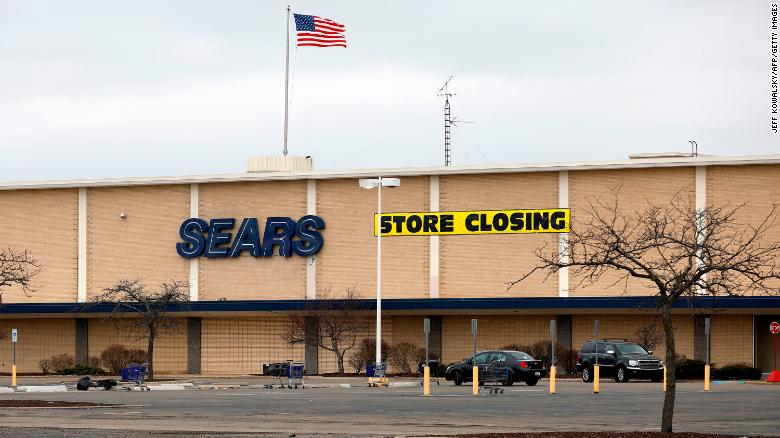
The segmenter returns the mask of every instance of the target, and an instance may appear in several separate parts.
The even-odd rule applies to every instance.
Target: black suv
[[[578,354],[576,366],[577,371],[582,373],[582,380],[586,382],[592,382],[594,378],[592,369],[597,357],[601,376],[612,375],[617,382],[627,382],[632,378],[647,378],[656,383],[663,379],[664,362],[637,344],[624,340],[614,340],[604,339],[597,342],[592,340],[585,342]]]

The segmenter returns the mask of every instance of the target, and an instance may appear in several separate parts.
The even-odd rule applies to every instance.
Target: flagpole
[[[285,78],[285,103],[284,126],[284,134],[283,155],[288,156],[288,110],[289,100],[288,96],[289,90],[289,51],[290,35],[289,31],[290,15],[290,7],[288,4],[287,9],[287,20],[286,27],[287,25],[286,44],[286,55]]]

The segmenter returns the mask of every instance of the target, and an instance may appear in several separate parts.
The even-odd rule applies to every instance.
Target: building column
[[[432,357],[436,357],[441,361],[443,349],[442,339],[443,335],[442,330],[442,315],[435,315],[433,316],[429,316],[430,320],[429,349]]]
[[[77,264],[77,302],[86,302],[87,296],[87,205],[87,189],[83,187],[78,190],[78,241]]]
[[[706,211],[707,205],[707,167],[703,166],[696,166],[695,171],[695,207],[698,212]],[[697,236],[697,244],[703,245],[704,241],[704,234],[700,232]],[[698,228],[704,228],[704,216],[698,216],[699,221]],[[706,295],[708,292],[697,287],[696,293],[700,295]],[[700,268],[702,263],[701,259],[697,257],[695,260],[696,268]],[[706,274],[703,279],[706,281]]]
[[[317,344],[317,334],[316,319],[313,317],[305,317],[305,337],[306,341],[304,344],[305,348],[304,357],[304,364],[307,374],[312,375],[318,373],[318,358],[319,348]]]
[[[705,330],[705,317],[710,315],[693,315],[693,333],[694,359],[704,361],[706,360],[706,356],[707,340]]]
[[[428,237],[429,241],[429,298],[439,298],[440,286],[440,244],[438,235],[432,235]],[[429,212],[438,212],[440,209],[440,187],[438,175],[432,175],[429,179]]]
[[[188,344],[187,367],[187,372],[190,374],[201,374],[201,317],[189,317],[187,320],[187,334]]]
[[[306,299],[316,299],[316,264],[317,256],[314,255],[306,258]],[[307,179],[307,215],[315,215],[317,214],[316,210],[317,202],[316,180],[312,179]]]
[[[89,354],[89,320],[85,318],[75,318],[75,360],[77,364],[88,364]]]
[[[189,260],[189,283],[190,301],[198,301],[199,297],[199,268],[198,257],[194,257]],[[197,218],[199,215],[199,184],[190,184],[190,218]]]
[[[558,315],[556,318],[556,334],[557,342],[564,348],[569,349],[573,349],[572,342],[572,315]]]
[[[559,202],[559,208],[569,208],[569,178],[568,171],[559,171],[559,178],[558,192]],[[563,267],[558,270],[558,297],[569,297],[569,267]],[[559,249],[561,256],[567,251],[568,241],[568,233],[559,233]],[[561,262],[566,263],[569,261],[567,257],[561,257]]]
[[[573,350],[572,340],[573,336],[572,315],[558,315],[556,318],[556,339],[561,348],[565,350]],[[558,366],[557,369],[556,375],[563,375],[567,372],[564,366]]]

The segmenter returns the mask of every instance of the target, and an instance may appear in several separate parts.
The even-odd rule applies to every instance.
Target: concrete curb
[[[193,389],[204,390],[212,390],[233,389],[240,389],[243,385],[235,384],[202,384]],[[192,387],[193,384],[188,384]]]
[[[390,387],[414,387],[421,386],[419,382],[391,382],[387,385]]]
[[[15,392],[13,388],[7,387],[0,387],[0,393],[13,393]]]
[[[176,384],[161,384],[163,385],[148,386],[149,390],[154,391],[179,391],[186,390],[186,387],[184,385]]]
[[[309,384],[311,385],[306,385],[307,387],[317,389],[338,388],[343,388],[347,389],[352,388],[352,384]]]
[[[44,385],[40,386],[17,386],[17,392],[39,393],[60,392],[67,392],[68,390],[66,385]]]

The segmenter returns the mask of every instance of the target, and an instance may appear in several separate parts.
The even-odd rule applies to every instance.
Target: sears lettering
[[[240,257],[244,251],[254,257],[269,257],[275,255],[290,257],[294,253],[300,256],[310,256],[320,252],[324,242],[321,230],[325,228],[325,221],[319,216],[307,215],[296,221],[288,217],[267,217],[261,240],[260,227],[257,218],[244,218],[233,234],[236,223],[235,218],[214,218],[208,222],[199,218],[189,218],[181,224],[179,232],[181,240],[176,246],[177,254],[188,259],[203,256],[211,258]]]

